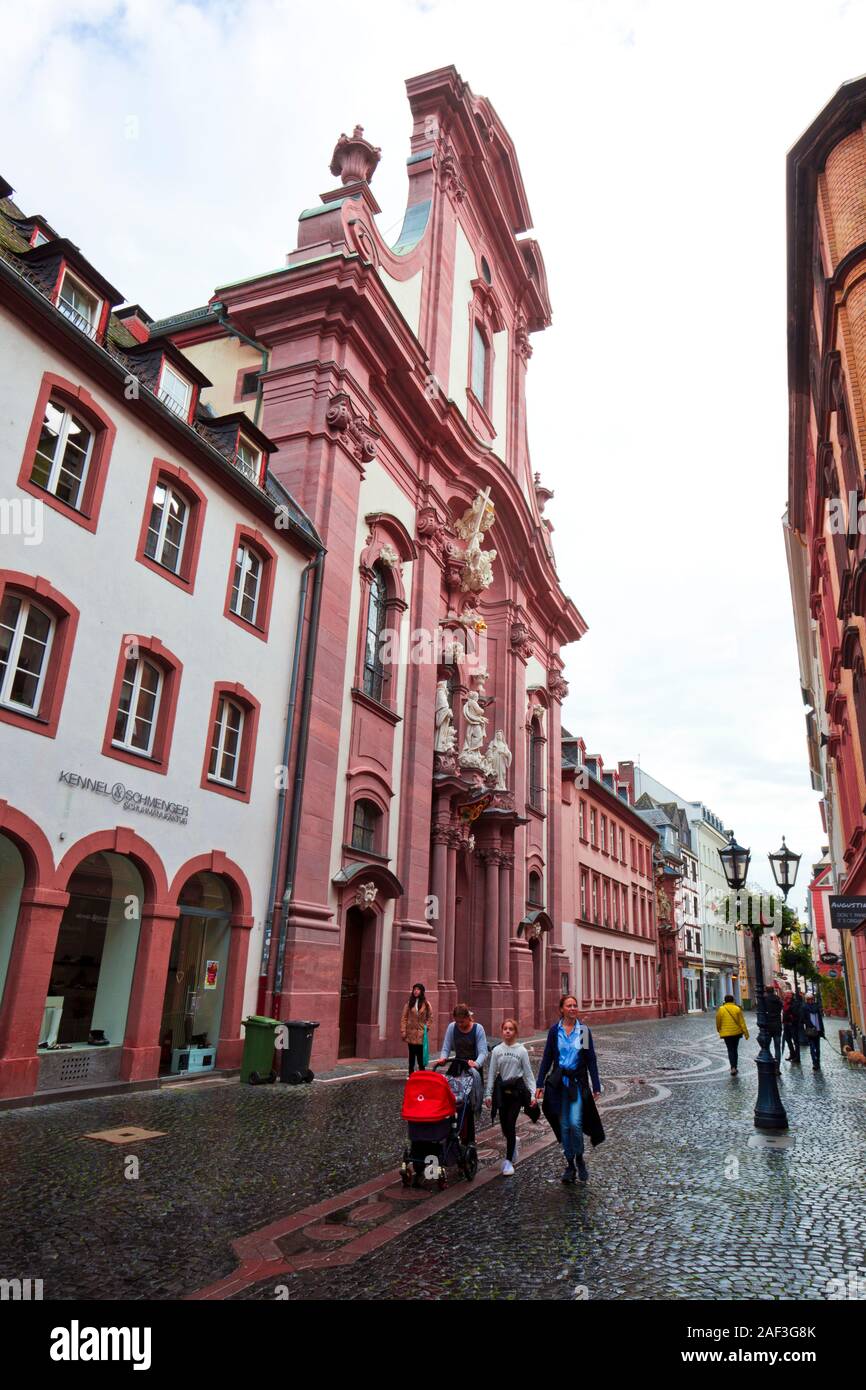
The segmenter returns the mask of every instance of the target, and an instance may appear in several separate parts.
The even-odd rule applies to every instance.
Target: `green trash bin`
[[[251,1016],[243,1021],[245,1035],[240,1078],[242,1083],[257,1084],[268,1084],[276,1081],[277,1074],[273,1067],[276,1031],[280,1026],[279,1020],[262,1016]]]

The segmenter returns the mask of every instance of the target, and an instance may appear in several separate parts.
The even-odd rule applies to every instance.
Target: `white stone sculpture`
[[[463,746],[459,760],[461,767],[473,768],[483,772],[487,770],[484,755],[482,751],[487,725],[487,720],[477,691],[471,690],[463,706],[463,715],[466,727]]]
[[[437,683],[435,707],[435,722],[434,751],[438,753],[448,753],[454,750],[456,737],[453,725],[453,716],[448,696],[448,683],[445,679]]]
[[[496,790],[507,790],[507,773],[512,761],[512,754],[505,740],[503,730],[497,729],[494,739],[490,741],[487,750],[486,759],[489,771],[494,776]]]

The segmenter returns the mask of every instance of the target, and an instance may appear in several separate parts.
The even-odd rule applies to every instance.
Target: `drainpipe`
[[[262,354],[262,366],[259,374],[253,420],[255,425],[259,427],[263,396],[262,374],[268,370],[269,360],[269,349],[259,341],[248,336],[231,323],[227,316],[224,304],[218,301],[211,306],[216,310],[218,322],[228,333]]]
[[[281,906],[279,939],[274,973],[273,1012],[275,1017],[280,1017],[280,997],[282,989],[289,906],[294,889],[305,778],[311,707],[323,578],[324,550],[320,550],[313,562],[314,580],[310,619],[310,630],[307,648],[299,730],[288,834],[285,880]]]
[[[257,1006],[259,1014],[263,1014],[268,977],[274,916],[278,908],[276,896],[284,829],[286,796],[286,783],[291,751],[303,635],[303,627],[310,571],[318,563],[314,557],[302,571],[294,646],[292,658],[290,687],[286,718],[282,765],[286,772],[281,782],[278,798],[277,816],[272,857],[272,866],[268,900],[268,912],[264,931]]]

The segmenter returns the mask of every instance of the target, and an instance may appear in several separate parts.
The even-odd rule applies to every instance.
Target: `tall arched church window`
[[[486,408],[487,360],[488,347],[486,339],[477,322],[473,322],[472,362],[471,369],[471,389],[479,403]]]
[[[366,695],[381,702],[383,694],[385,671],[382,650],[382,636],[385,625],[387,589],[385,579],[378,564],[373,567],[373,576],[369,592],[365,642],[363,688]]]
[[[530,804],[537,809],[543,809],[544,797],[543,757],[544,741],[539,720],[534,718],[531,725],[530,736],[529,761],[530,777]]]

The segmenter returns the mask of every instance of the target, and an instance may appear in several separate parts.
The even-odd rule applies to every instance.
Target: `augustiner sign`
[[[866,897],[862,896],[855,897],[829,896],[829,903],[831,923],[836,930],[854,930],[861,926],[866,920]]]
[[[125,810],[184,825],[187,823],[189,808],[183,805],[131,789],[119,781],[109,784],[105,781],[61,770],[59,780],[67,785],[109,797],[114,803]]]

